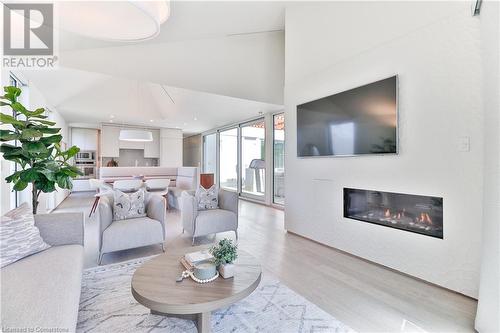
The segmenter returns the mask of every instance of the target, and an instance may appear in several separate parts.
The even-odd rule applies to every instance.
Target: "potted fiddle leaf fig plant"
[[[211,248],[210,251],[214,258],[214,262],[223,278],[228,278],[233,277],[235,272],[235,268],[233,263],[237,258],[237,245],[233,244],[232,240],[226,238],[219,241],[219,243]]]
[[[72,178],[82,174],[75,166],[70,165],[68,161],[79,152],[79,147],[73,146],[66,150],[62,150],[61,143],[63,137],[59,133],[61,129],[53,126],[57,123],[46,120],[45,109],[41,108],[31,111],[25,108],[18,100],[22,90],[13,86],[8,86],[4,88],[5,95],[0,96],[1,107],[11,107],[10,114],[0,112],[0,122],[2,126],[0,133],[1,144],[0,149],[4,159],[16,163],[19,167],[17,171],[4,179],[9,183],[14,183],[13,190],[22,191],[31,183],[33,215],[37,212],[39,195],[43,192],[48,193],[56,191],[56,185],[64,189],[72,189]]]

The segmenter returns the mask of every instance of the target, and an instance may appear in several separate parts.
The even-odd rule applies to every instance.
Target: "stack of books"
[[[181,259],[181,263],[186,269],[191,270],[193,269],[195,265],[204,262],[212,260],[213,258],[208,249],[204,250],[185,254]]]

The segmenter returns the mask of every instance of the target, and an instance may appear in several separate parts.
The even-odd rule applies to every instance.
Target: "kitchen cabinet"
[[[80,151],[97,151],[97,129],[76,128],[72,128],[71,133],[71,144],[76,146],[80,148]]]
[[[102,126],[101,135],[101,157],[119,157],[120,142],[119,140],[120,128],[111,126]]]
[[[161,139],[161,149],[160,166],[167,167],[178,167],[183,165],[183,141],[182,130],[178,129],[161,129],[160,133]]]
[[[151,130],[153,139],[153,141],[144,143],[144,157],[147,158],[160,158],[160,131],[158,130]]]

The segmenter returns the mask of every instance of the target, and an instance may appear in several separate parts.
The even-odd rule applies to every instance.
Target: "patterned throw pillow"
[[[147,216],[146,215],[145,210],[145,193],[144,189],[139,189],[138,191],[131,193],[124,193],[118,190],[113,191],[114,198],[113,207],[113,220],[121,220]]]
[[[209,189],[205,189],[203,186],[199,185],[195,195],[196,198],[198,203],[198,210],[215,209],[219,208],[218,207],[218,193],[217,189],[215,185],[212,185]]]
[[[17,208],[8,212],[1,217],[0,232],[0,265],[2,268],[23,258],[44,250],[50,247],[42,238],[38,229],[34,224],[34,219],[31,208],[26,202]]]

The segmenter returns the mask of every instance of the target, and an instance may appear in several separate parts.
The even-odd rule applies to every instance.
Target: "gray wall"
[[[201,163],[202,139],[201,135],[196,135],[188,137],[183,139],[183,166],[201,167]]]

